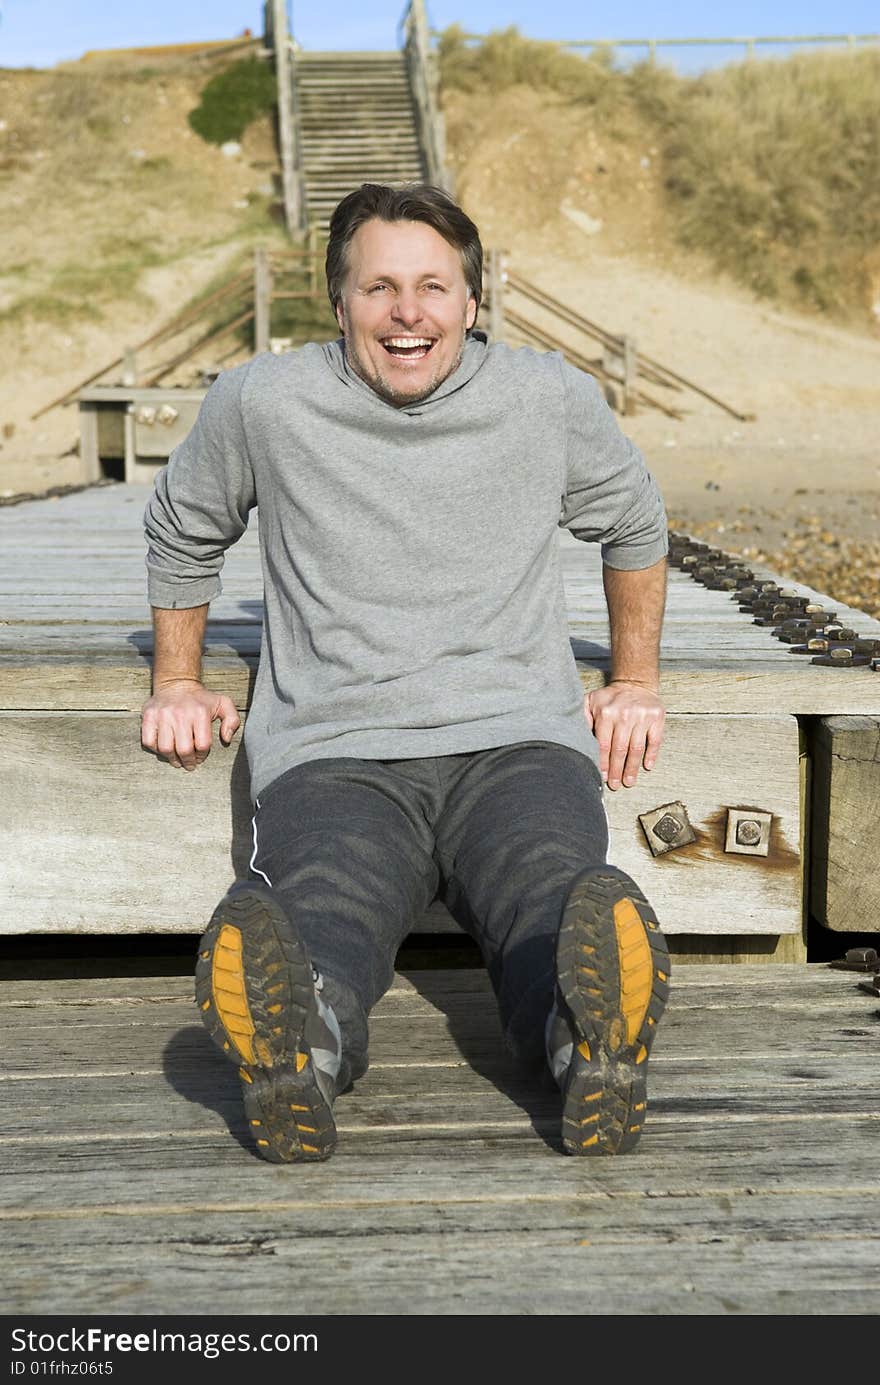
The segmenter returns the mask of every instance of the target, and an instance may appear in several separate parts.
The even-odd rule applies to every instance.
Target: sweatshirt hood
[[[454,371],[429,395],[411,404],[399,407],[386,401],[364,380],[353,369],[348,360],[343,336],[325,344],[322,348],[326,361],[337,377],[347,386],[364,392],[379,406],[401,414],[417,415],[431,410],[464,387],[482,367],[488,356],[489,349],[487,335],[479,329],[470,329],[467,333],[460,362]]]

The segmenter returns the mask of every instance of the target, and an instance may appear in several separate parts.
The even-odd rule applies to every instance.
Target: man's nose
[[[420,320],[422,313],[421,305],[415,292],[401,290],[395,298],[392,310],[392,315],[395,320],[406,326],[411,326]]]

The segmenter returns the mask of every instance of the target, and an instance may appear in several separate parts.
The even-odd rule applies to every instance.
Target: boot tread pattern
[[[217,1047],[238,1065],[248,1126],[261,1132],[255,1142],[262,1157],[274,1163],[326,1159],[336,1145],[336,1131],[330,1106],[317,1084],[303,1032],[313,996],[311,964],[302,945],[274,898],[257,886],[231,890],[218,907],[200,943],[196,971],[196,1000],[201,1018]]]
[[[575,1032],[573,1057],[564,1092],[563,1145],[569,1154],[623,1154],[636,1146],[642,1130],[647,1103],[646,1066],[657,1025],[668,999],[670,966],[666,944],[651,906],[631,879],[611,866],[585,874],[573,884],[564,912],[557,949],[557,977],[559,992]],[[585,976],[582,966],[588,954],[593,975]]]

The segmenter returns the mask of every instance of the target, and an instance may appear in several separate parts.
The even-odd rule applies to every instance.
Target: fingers
[[[599,747],[599,767],[603,779],[611,791],[636,785],[640,768],[651,770],[656,762],[663,736],[665,716],[662,706],[655,700],[648,706],[615,698],[608,699],[597,693],[591,705],[593,729]]]
[[[241,719],[235,706],[229,697],[222,695],[218,701],[215,711],[215,719],[219,717],[221,723],[219,732],[221,741],[224,745],[229,745],[241,724]]]
[[[211,749],[211,718],[204,709],[175,708],[166,710],[159,718],[157,741],[157,754],[176,769],[193,770],[205,759]]]
[[[646,746],[644,757],[644,768],[649,771],[653,768],[656,762],[662,742],[665,728],[665,713],[649,725],[647,733]]]
[[[141,742],[144,749],[152,752],[174,767],[192,771],[206,759],[211,750],[213,720],[220,720],[220,737],[223,745],[229,745],[241,724],[241,719],[234,704],[228,696],[203,695],[169,698],[155,694],[145,705],[142,718]]]
[[[155,753],[156,749],[158,726],[158,715],[151,703],[147,703],[143,711],[141,727],[141,744],[144,749]]]
[[[590,701],[591,694],[588,693],[584,695],[584,715],[589,732],[594,730],[594,721]]]
[[[622,784],[628,788],[636,784],[639,770],[642,764],[646,743],[646,731],[643,725],[639,723],[629,726],[624,723],[616,726],[612,741],[609,762],[608,783],[610,788],[617,789]]]

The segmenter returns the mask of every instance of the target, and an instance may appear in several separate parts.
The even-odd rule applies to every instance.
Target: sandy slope
[[[459,197],[480,227],[485,245],[503,248],[511,268],[611,331],[635,335],[639,348],[754,418],[742,423],[694,393],[654,392],[685,412],[680,422],[648,409],[620,421],[658,476],[675,526],[715,533],[725,547],[763,551],[794,572],[810,548],[821,573],[850,544],[863,565],[856,581],[880,598],[880,329],[848,330],[807,314],[779,310],[713,274],[707,265],[677,249],[669,233],[649,140],[637,128],[616,139],[592,128],[589,117],[529,89],[514,89],[500,100],[452,93],[447,103],[447,126]],[[139,298],[104,306],[104,320],[56,326],[38,322],[0,330],[0,498],[78,480],[76,407],[55,410],[33,423],[29,414],[159,325],[222,266],[236,235],[236,206],[272,175],[269,130],[254,130],[240,160],[232,161],[181,132],[198,88],[197,75],[177,68],[156,86],[139,86],[142,110],[114,134],[116,156],[127,168],[137,142],[168,168],[152,203],[139,191],[138,214],[176,255],[171,262],[143,273]],[[43,165],[31,146],[19,171],[5,174],[28,225],[7,208],[0,218],[0,256],[5,264],[21,258],[29,238],[34,284],[53,257],[95,254],[88,181],[67,185],[69,237],[59,239],[57,224],[37,215]],[[162,187],[175,185],[180,171],[198,191],[197,211],[183,194],[163,203]],[[132,202],[116,207],[106,181],[99,190],[107,223],[119,226]],[[146,97],[154,93],[162,119],[152,120]],[[50,88],[47,75],[36,83],[42,98]],[[10,100],[16,85],[0,84]]]

